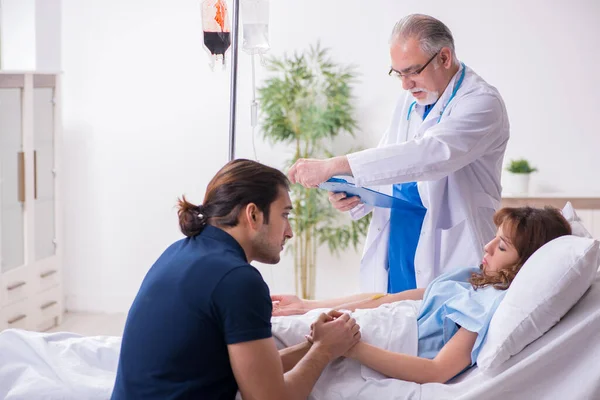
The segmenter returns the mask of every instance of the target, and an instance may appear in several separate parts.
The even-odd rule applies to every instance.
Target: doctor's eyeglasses
[[[402,73],[393,69],[392,67],[387,75],[395,77],[399,79],[406,78],[413,78],[419,75],[435,58],[439,53],[440,52],[436,52],[423,66],[414,71],[405,73]]]

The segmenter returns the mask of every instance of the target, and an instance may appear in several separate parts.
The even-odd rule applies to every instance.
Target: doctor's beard
[[[437,91],[430,91],[424,88],[414,88],[409,90],[412,93],[417,92],[421,92],[426,93],[426,97],[424,99],[420,99],[416,98],[415,99],[417,103],[418,104],[422,106],[434,104],[439,98],[439,92]]]

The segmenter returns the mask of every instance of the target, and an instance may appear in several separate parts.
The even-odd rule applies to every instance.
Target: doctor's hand
[[[288,172],[288,177],[292,183],[298,183],[307,188],[316,188],[319,184],[328,180],[333,174],[329,172],[330,168],[329,160],[305,159],[298,159],[290,169]]]
[[[309,310],[305,302],[301,299],[294,295],[271,295],[271,299],[273,304],[272,316],[278,316],[297,315],[304,314]]]
[[[319,184],[324,182],[335,175],[351,175],[351,170],[346,156],[341,156],[323,160],[313,159],[298,159],[288,172],[288,177],[292,183],[298,183],[307,188],[316,188]]]
[[[342,212],[348,211],[354,208],[360,204],[360,199],[358,196],[346,197],[346,193],[341,192],[339,193],[329,192],[329,200],[333,207]]]

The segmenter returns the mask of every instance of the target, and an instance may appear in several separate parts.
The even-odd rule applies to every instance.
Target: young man
[[[253,261],[274,264],[278,262],[286,240],[293,237],[288,217],[292,207],[288,192],[288,180],[280,171],[249,160],[235,160],[223,167],[209,183],[203,204],[194,206],[183,198],[179,203],[179,221],[181,230],[188,237],[176,242],[167,249],[150,269],[129,312],[125,328],[115,386],[111,399],[233,399],[239,389],[244,399],[306,399],[326,364],[343,354],[360,340],[359,326],[348,315],[333,311],[328,314],[322,314],[314,324],[314,340],[278,352],[271,331],[272,304],[268,287],[257,270],[249,264]]]

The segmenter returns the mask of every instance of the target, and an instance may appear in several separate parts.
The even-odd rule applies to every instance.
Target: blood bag
[[[221,61],[224,69],[225,67],[225,54],[230,46],[231,42],[230,32],[231,28],[229,18],[227,5],[224,0],[204,0],[202,3],[202,21],[203,27],[204,45],[210,54],[211,59],[210,64],[212,69],[217,61]]]
[[[263,54],[268,51],[270,47],[268,30],[269,22],[269,0],[241,0],[243,29],[243,50],[250,54]]]

